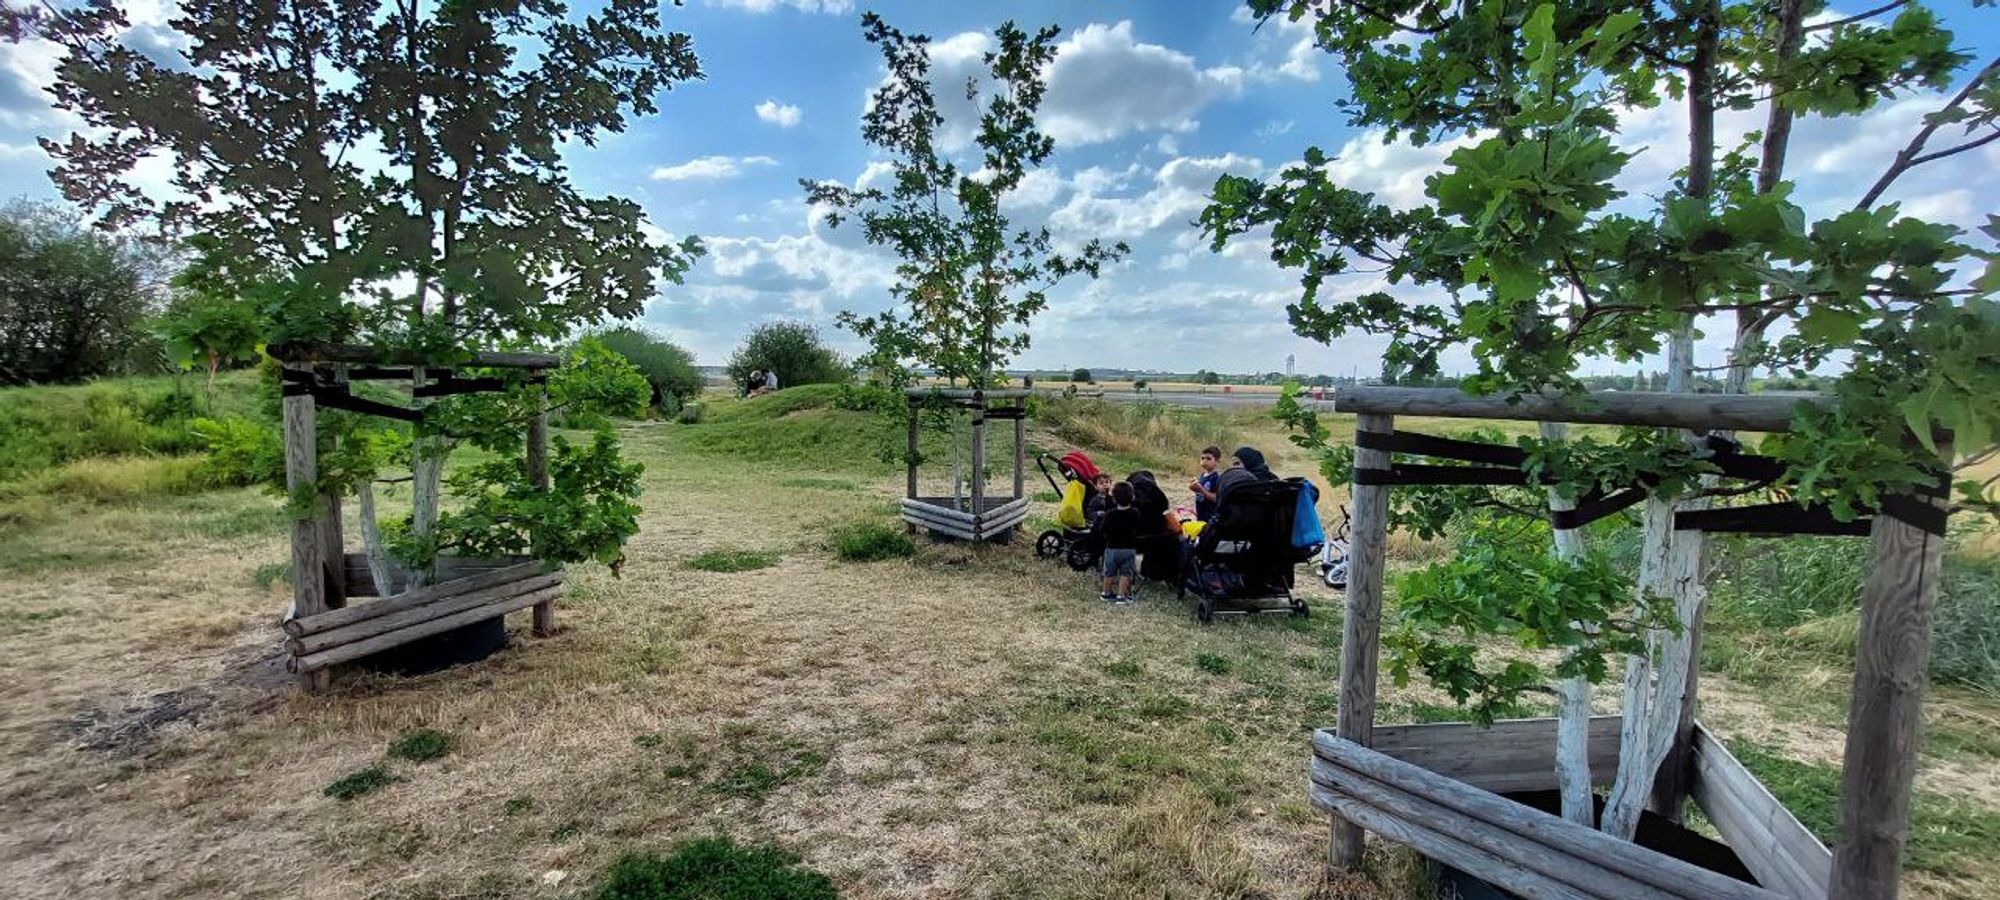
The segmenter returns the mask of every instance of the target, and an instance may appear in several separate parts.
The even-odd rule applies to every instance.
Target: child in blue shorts
[[[1103,587],[1102,599],[1119,604],[1131,604],[1131,585],[1137,574],[1137,546],[1140,535],[1141,515],[1134,505],[1134,494],[1131,484],[1120,481],[1111,487],[1111,507],[1102,513],[1097,523],[1097,529],[1104,544],[1102,563]]]

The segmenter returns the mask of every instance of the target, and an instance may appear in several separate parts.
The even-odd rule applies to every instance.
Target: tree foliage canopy
[[[818,383],[835,383],[847,381],[851,371],[837,352],[823,343],[816,328],[804,322],[781,321],[759,324],[747,335],[727,362],[726,371],[733,384],[742,385],[753,370],[777,373],[779,387],[790,387]]]
[[[90,229],[57,205],[19,201],[0,209],[0,385],[75,381],[113,372],[121,368],[134,344],[144,344],[144,323],[157,301],[162,254],[136,240]]]

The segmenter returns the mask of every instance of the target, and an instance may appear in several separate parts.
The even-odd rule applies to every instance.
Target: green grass
[[[92,457],[138,457],[187,455],[202,449],[189,424],[197,416],[250,415],[260,403],[255,372],[234,372],[219,376],[212,400],[204,390],[202,378],[159,376],[104,379],[80,385],[34,386],[0,390],[0,484],[17,481],[40,472]]]
[[[688,559],[686,565],[690,568],[702,571],[722,573],[734,573],[752,571],[770,567],[779,561],[780,554],[767,551],[721,549],[704,552]]]
[[[1196,668],[1208,674],[1220,676],[1229,674],[1234,666],[1228,657],[1209,652],[1197,653],[1193,661]]]
[[[839,895],[830,877],[805,867],[797,857],[777,848],[738,845],[726,836],[693,839],[676,845],[666,853],[629,854],[615,861],[592,896],[597,900],[833,900]]]
[[[876,521],[862,521],[836,528],[830,537],[831,547],[838,558],[852,562],[871,562],[914,555],[917,547],[901,524]]]
[[[354,800],[401,780],[379,764],[374,764],[351,773],[327,785],[323,790],[324,795],[344,802]]]
[[[1907,868],[1951,878],[1971,878],[1989,870],[1992,849],[2000,846],[2000,813],[1967,801],[1920,789],[1913,797],[1911,836],[1907,853]],[[1795,761],[1771,749],[1747,742],[1731,741],[1730,751],[1819,839],[1830,846],[1838,842],[1841,830],[1841,771],[1839,767]]]
[[[815,775],[824,769],[828,759],[822,752],[803,750],[788,753],[775,765],[760,759],[740,760],[733,764],[718,778],[704,787],[707,792],[749,800],[754,803],[761,802],[772,792],[789,783]]]
[[[419,763],[435,760],[447,755],[454,749],[455,740],[448,734],[435,729],[419,728],[404,733],[388,746],[387,754],[391,757]]]

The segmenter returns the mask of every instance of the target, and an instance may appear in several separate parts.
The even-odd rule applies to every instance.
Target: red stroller
[[[1037,455],[1036,463],[1055,492],[1061,496],[1062,510],[1074,507],[1076,518],[1059,529],[1050,529],[1039,535],[1035,545],[1037,556],[1044,559],[1061,558],[1074,570],[1083,571],[1096,566],[1102,554],[1101,543],[1082,514],[1097,493],[1094,482],[1101,470],[1081,451],[1073,451],[1057,459],[1056,466],[1066,480],[1066,484],[1059,483],[1047,466],[1048,456]]]

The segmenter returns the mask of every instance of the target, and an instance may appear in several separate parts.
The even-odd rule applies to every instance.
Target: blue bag
[[[1325,533],[1316,506],[1318,490],[1310,481],[1301,479],[1301,489],[1295,514],[1292,540],[1293,548],[1302,550],[1321,546],[1325,541]]]

